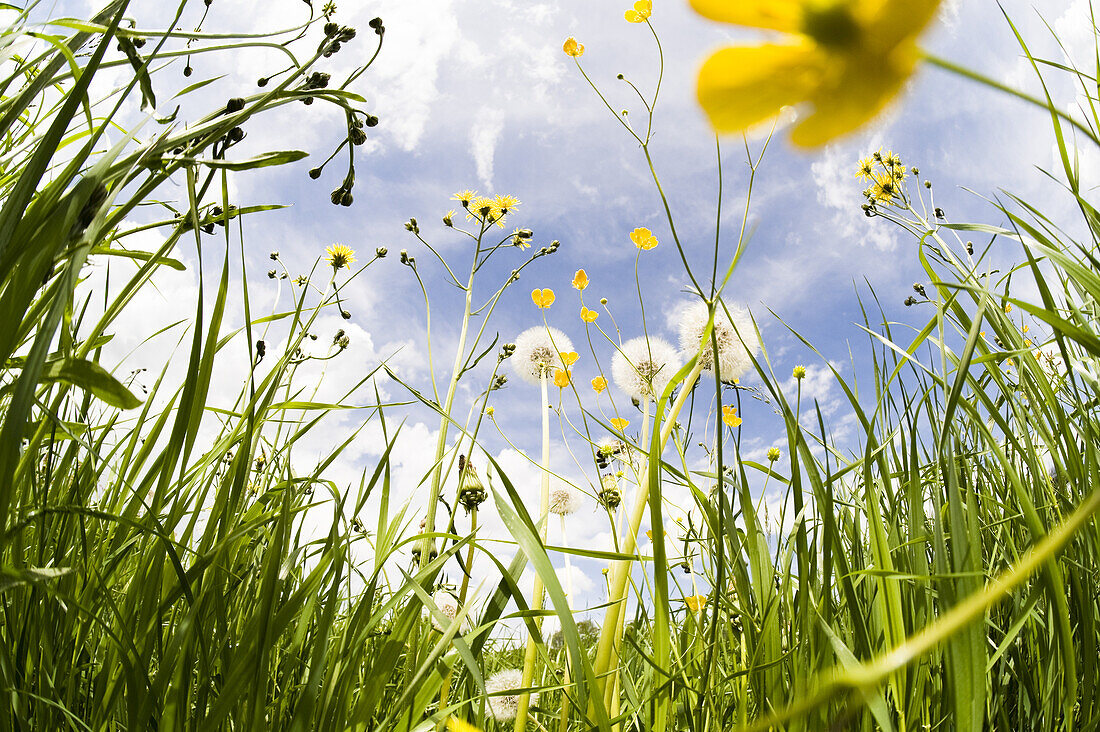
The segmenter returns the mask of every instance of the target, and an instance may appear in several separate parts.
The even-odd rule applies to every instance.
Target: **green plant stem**
[[[475,544],[471,541],[468,547],[464,573],[458,597],[458,605],[459,609],[465,608],[466,603],[475,549]],[[455,669],[453,665],[448,671],[441,687],[439,699],[439,710],[441,711],[447,707],[449,693]],[[469,532],[471,536],[475,535],[477,530],[478,510],[476,506],[471,510],[471,523]],[[445,717],[437,723],[436,729],[440,731],[444,729],[446,725]]]
[[[539,538],[545,546],[547,540],[550,474],[550,407],[548,393],[548,375],[543,368],[540,375],[542,431],[542,468],[539,513]],[[537,642],[535,636],[531,635],[528,640],[524,660],[522,683],[523,688],[529,688],[533,681],[537,654]],[[530,692],[519,694],[517,715],[515,721],[514,732],[525,732],[530,702]],[[535,573],[532,596],[530,606],[533,611],[541,611],[543,607],[544,583],[540,575]],[[541,617],[535,617],[533,621],[537,630],[541,628]]]

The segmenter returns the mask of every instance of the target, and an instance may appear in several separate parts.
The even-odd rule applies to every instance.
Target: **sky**
[[[334,398],[383,360],[405,381],[423,390],[448,377],[458,332],[462,294],[446,284],[445,271],[403,225],[411,217],[453,267],[468,269],[469,242],[441,222],[459,189],[511,194],[523,201],[507,224],[533,229],[536,248],[560,240],[558,253],[537,260],[503,296],[487,330],[505,342],[543,318],[530,299],[531,288],[552,288],[558,295],[546,321],[569,334],[581,355],[573,373],[590,409],[594,400],[585,386],[596,373],[571,280],[580,267],[590,276],[586,305],[605,297],[624,340],[642,333],[642,290],[647,333],[675,342],[677,309],[689,300],[688,285],[658,193],[641,151],[560,48],[571,35],[587,47],[580,64],[617,112],[625,108],[633,124],[644,123],[644,111],[619,72],[649,96],[657,78],[658,52],[648,28],[624,21],[625,0],[479,0],[384,0],[356,3],[338,2],[336,21],[359,29],[356,40],[317,67],[340,79],[374,51],[368,20],[381,16],[387,31],[378,61],[352,85],[380,121],[356,151],[354,205],[344,209],[328,201],[347,169],[339,154],[317,181],[306,175],[344,137],[343,113],[324,105],[289,105],[250,125],[236,154],[302,148],[311,156],[295,164],[236,175],[230,198],[238,206],[277,202],[289,207],[246,220],[245,240],[254,312],[288,305],[291,286],[265,278],[274,250],[293,274],[308,272],[328,244],[345,243],[365,258],[381,245],[391,252],[346,290],[347,322],[333,312],[318,320],[319,344],[341,327],[351,339],[345,354],[299,375],[305,380],[323,377],[317,398]],[[875,149],[892,149],[932,183],[936,202],[952,221],[1005,222],[990,200],[1012,193],[1058,216],[1071,212],[1056,183],[1041,171],[1058,169],[1044,112],[924,64],[889,109],[866,128],[817,150],[796,150],[779,130],[757,168],[747,219],[751,237],[724,295],[754,313],[774,373],[790,387],[792,366],[806,364],[803,404],[817,400],[839,444],[852,444],[852,416],[825,362],[847,379],[865,378],[869,359],[858,298],[877,294],[888,321],[904,325],[923,324],[928,312],[901,304],[922,279],[916,242],[884,220],[864,218],[854,162]],[[701,19],[683,0],[654,0],[652,24],[661,42],[665,66],[651,143],[654,165],[691,265],[707,274],[714,241],[718,176],[715,138],[694,99],[695,72],[711,51],[761,34]],[[1034,94],[1039,88],[1000,7],[1039,56],[1089,63],[1088,2],[955,2],[947,1],[921,43],[929,52]],[[111,352],[120,373],[163,365],[166,349],[144,345],[145,338],[188,309],[198,291],[198,263],[192,243],[175,253],[189,268],[160,276],[121,326]],[[495,455],[525,497],[537,495],[539,422],[538,390],[513,377],[494,397],[495,423],[482,428],[483,448]],[[255,80],[284,65],[278,53],[270,50],[195,56],[193,79],[223,76],[182,106],[181,120],[258,89]],[[439,424],[427,408],[401,407],[386,413],[405,425],[392,457],[396,503],[408,499],[410,523],[424,513],[426,445],[433,445]],[[304,467],[333,445],[333,436],[363,428],[328,474],[340,485],[357,484],[363,466],[373,467],[382,451],[380,427],[365,409],[332,417],[298,454]],[[259,32],[295,26],[308,15],[302,0],[214,0],[204,26],[207,31]],[[733,255],[749,189],[745,144],[738,136],[720,140],[722,168],[721,270]],[[554,471],[590,492],[597,476],[582,442],[554,415]],[[784,444],[782,421],[746,394],[741,454],[759,462],[770,446]],[[569,543],[602,548],[610,544],[606,520],[590,499],[569,521]],[[572,562],[577,607],[598,605],[605,597],[598,561]],[[490,294],[526,256],[505,249],[479,282],[479,294]],[[160,1],[134,0],[129,11],[139,28],[157,28],[168,21]],[[431,351],[421,288],[396,255],[404,248],[416,258],[431,299]],[[481,367],[462,382],[456,404],[464,416],[488,377]],[[661,244],[639,258],[627,236],[637,226],[651,229]],[[241,382],[240,364],[227,363],[220,398],[229,399]],[[61,1],[42,13],[85,15],[94,5]],[[499,519],[484,511],[484,537],[507,538]],[[1050,91],[1067,110],[1076,102],[1072,88],[1055,83]],[[379,380],[384,400],[407,400],[401,384]],[[1081,154],[1086,187],[1100,166],[1091,149]],[[1020,253],[1007,244],[991,253],[995,263],[1017,262]],[[157,83],[167,91],[190,83],[171,69]],[[192,1],[180,25],[195,25],[203,5]],[[601,364],[610,361],[611,345],[594,341]],[[758,134],[746,143],[755,159],[765,140]],[[170,93],[160,92],[158,114],[171,111]],[[475,579],[489,587],[493,575],[485,565]],[[791,331],[804,334],[821,354],[810,352]],[[573,421],[580,415],[575,402],[562,412]],[[1053,41],[1046,23],[1060,36],[1064,51]],[[685,510],[671,506],[669,524]],[[374,391],[355,396],[368,405]],[[156,246],[156,231],[143,244]]]

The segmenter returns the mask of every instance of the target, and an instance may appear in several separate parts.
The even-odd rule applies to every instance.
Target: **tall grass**
[[[425,389],[384,368],[441,427],[422,474],[430,496],[421,533],[393,494],[390,454],[402,431],[371,382],[381,363],[335,402],[317,401],[299,370],[314,358],[339,358],[347,343],[337,333],[326,356],[310,355],[309,335],[385,249],[355,270],[330,257],[268,315],[252,312],[243,220],[273,206],[231,207],[229,177],[239,171],[294,162],[306,153],[282,150],[241,161],[232,152],[240,127],[289,102],[336,103],[347,115],[349,152],[371,122],[349,84],[320,84],[313,68],[338,43],[382,46],[383,25],[355,35],[322,15],[284,32],[263,36],[135,31],[118,0],[91,19],[32,26],[25,10],[5,33],[0,102],[0,635],[0,727],[7,729],[501,729],[531,725],[541,729],[1093,729],[1099,719],[1097,684],[1100,438],[1099,215],[1083,189],[1065,114],[1045,99],[1062,165],[1060,176],[1081,220],[1053,222],[1041,209],[1010,196],[992,207],[997,225],[949,222],[910,172],[867,198],[869,225],[895,225],[912,235],[926,279],[910,298],[914,327],[889,322],[872,289],[864,297],[866,380],[846,379],[823,358],[848,402],[858,439],[838,445],[823,412],[776,372],[766,348],[751,358],[758,393],[781,418],[787,442],[764,463],[744,458],[738,410],[748,389],[704,368],[703,353],[720,349],[716,327],[732,309],[722,295],[748,242],[749,199],[730,255],[719,227],[707,273],[693,270],[655,168],[650,135],[660,87],[639,96],[649,117],[645,133],[614,117],[639,144],[665,206],[668,229],[710,322],[663,393],[645,404],[639,440],[572,381],[565,361],[552,374],[563,398],[577,401],[576,453],[591,455],[589,481],[606,506],[614,546],[570,548],[549,543],[545,508],[533,511],[480,435],[515,347],[490,338],[493,308],[521,270],[558,247],[534,249],[515,271],[485,288],[477,274],[498,250],[530,246],[531,232],[497,233],[502,208],[465,201],[472,253],[462,269],[442,257],[412,218],[406,226],[425,255],[400,255],[422,288],[429,325],[433,295],[417,267],[439,265],[465,297],[449,381]],[[187,366],[179,381],[167,363],[142,398],[100,361],[113,330],[161,268],[181,269],[179,250],[194,243],[200,281],[195,313],[156,336],[178,338]],[[126,99],[154,109],[160,80],[190,54],[229,54],[259,44],[284,49],[290,68],[191,122],[150,118],[156,134],[117,133]],[[294,456],[327,416],[369,391],[385,446],[350,491],[331,481],[330,469],[357,434],[351,430],[308,470]],[[609,596],[599,628],[580,618],[554,567],[559,555],[608,563]],[[87,262],[119,258],[134,265],[126,280],[110,282],[102,309],[78,295]],[[1072,129],[1099,130],[1095,74],[1032,57],[1035,73],[1068,75],[1088,101]],[[185,192],[176,216],[140,227],[127,222],[138,207],[157,199],[171,180]],[[216,365],[244,358],[241,389],[226,406],[212,397]],[[497,511],[517,552],[509,562],[478,526],[478,511]],[[97,73],[111,67],[133,69],[125,88],[100,100],[87,96]],[[667,493],[691,496],[690,519],[666,541]],[[1003,276],[990,263],[993,241],[1017,246],[1021,263]],[[469,586],[474,564],[493,567],[496,589],[476,601]],[[461,379],[488,378],[466,416],[455,405]],[[149,229],[164,233],[157,251],[132,250],[127,237]],[[593,340],[592,355],[625,350],[610,326]],[[745,144],[752,175],[765,162],[766,143]],[[527,649],[501,641],[499,627],[525,628]],[[332,202],[350,205],[355,167],[350,167]],[[627,514],[609,497],[632,483],[636,498]],[[522,665],[524,681],[501,686],[499,671]],[[637,550],[646,521],[652,532],[651,556]],[[706,459],[689,447],[700,432],[710,443]],[[519,580],[529,566],[538,577],[533,594]],[[604,433],[619,440],[610,451],[595,444]],[[560,630],[549,638],[541,622],[551,615]],[[179,92],[195,95],[212,80],[203,79]],[[871,158],[888,175],[901,163]],[[540,467],[549,487],[549,447]]]

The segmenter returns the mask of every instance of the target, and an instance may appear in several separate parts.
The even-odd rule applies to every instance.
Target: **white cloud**
[[[491,107],[483,107],[478,114],[470,131],[470,144],[476,167],[478,177],[482,185],[487,189],[493,189],[493,174],[495,149],[504,127],[504,113],[499,109]]]

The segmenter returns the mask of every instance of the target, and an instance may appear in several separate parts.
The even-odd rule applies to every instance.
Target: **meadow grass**
[[[424,255],[399,255],[421,286],[431,338],[433,295],[418,267],[439,265],[464,297],[450,375],[439,384],[430,342],[431,389],[409,382],[387,364],[376,364],[337,401],[323,402],[300,372],[309,361],[338,357],[347,345],[339,333],[321,358],[307,348],[317,318],[338,311],[362,271],[388,254],[382,248],[358,267],[336,249],[271,314],[252,313],[242,221],[275,206],[231,207],[229,176],[302,159],[302,151],[278,151],[241,160],[230,153],[242,126],[288,103],[336,103],[348,116],[348,172],[331,200],[351,205],[355,145],[370,117],[350,87],[371,61],[338,86],[316,76],[312,66],[338,43],[382,44],[382,22],[356,36],[323,14],[284,32],[259,36],[138,31],[123,22],[127,3],[118,0],[92,18],[36,25],[20,10],[4,33],[0,106],[0,723],[4,729],[673,730],[782,729],[1096,729],[1100,717],[1097,573],[1100,443],[1099,215],[1083,189],[1070,127],[1097,138],[1096,74],[1028,56],[1036,73],[1062,75],[1079,84],[1086,102],[1070,124],[1049,98],[1023,98],[1049,110],[1064,186],[1081,219],[1059,222],[1017,197],[992,203],[999,225],[949,222],[923,189],[917,172],[889,154],[868,157],[866,213],[907,231],[926,277],[910,297],[915,327],[888,321],[873,289],[862,290],[866,346],[855,354],[869,379],[846,378],[823,357],[854,418],[856,438],[839,445],[825,414],[801,395],[802,372],[776,374],[753,321],[723,295],[748,240],[753,180],[732,256],[716,243],[707,273],[692,270],[650,152],[659,88],[638,95],[648,116],[645,132],[608,110],[641,147],[700,309],[683,364],[655,366],[656,340],[641,354],[587,318],[636,378],[642,427],[634,433],[572,381],[572,346],[556,341],[541,350],[490,338],[493,309],[523,269],[557,250],[557,242],[528,251],[532,233],[497,229],[514,215],[506,200],[459,195],[466,220],[445,222],[471,239],[468,262],[450,263],[410,219],[406,227]],[[183,269],[178,251],[193,244],[200,281],[194,313],[159,333],[177,338],[187,366],[178,380],[167,362],[143,395],[99,360],[115,326],[162,268]],[[155,133],[121,130],[123,102],[154,108],[158,85],[188,54],[227,54],[256,45],[278,45],[292,65],[257,88],[188,122],[151,118]],[[576,452],[586,455],[615,541],[606,549],[552,544],[548,384],[577,402]],[[541,388],[543,493],[534,511],[480,435],[514,358]],[[308,469],[294,455],[315,429],[367,391],[375,395],[362,420],[378,425],[383,444],[355,486],[337,485],[328,472],[359,432],[351,429]],[[411,402],[440,425],[434,452],[422,466],[429,497],[422,530],[393,494],[390,454],[403,428],[391,415]],[[734,351],[784,425],[787,443],[760,462],[742,457],[741,387],[722,358]],[[560,556],[608,563],[608,603],[582,619],[554,568]],[[81,290],[87,262],[120,258],[134,266],[101,293]],[[230,405],[213,402],[215,366],[243,356],[248,365]],[[510,560],[478,528],[479,511],[497,512],[516,551]],[[488,258],[511,247],[527,256],[521,267],[485,287]],[[690,520],[666,541],[666,494],[690,495]],[[91,98],[94,76],[103,68],[132,68],[126,87]],[[1006,274],[990,264],[993,243],[1018,249],[1020,263]],[[473,564],[492,567],[495,586],[476,601],[470,583]],[[136,208],[155,202],[176,213],[152,224],[130,224]],[[485,379],[465,416],[455,402],[461,381]],[[152,229],[164,236],[156,252],[130,249],[128,237]],[[384,373],[402,390],[401,405],[383,400],[373,378]],[[745,146],[752,176],[764,161],[771,137]],[[185,201],[160,202],[167,181],[181,183]],[[656,237],[637,229],[638,266]],[[643,526],[651,526],[651,556],[637,550]],[[707,458],[689,447],[700,433],[711,443]],[[546,314],[553,298],[537,289],[533,300]],[[509,627],[526,634],[517,644],[502,639]],[[179,92],[196,95],[210,80],[204,78]],[[519,583],[528,568],[536,577],[533,591]]]

